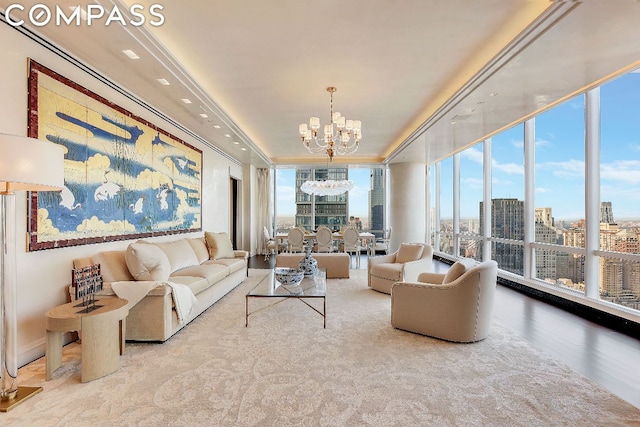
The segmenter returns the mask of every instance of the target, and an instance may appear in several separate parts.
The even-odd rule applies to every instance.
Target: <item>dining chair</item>
[[[334,251],[332,231],[328,227],[324,226],[320,226],[316,232],[316,252],[332,252]]]
[[[304,231],[298,227],[294,227],[290,229],[289,228],[287,240],[288,244],[288,250],[290,253],[295,252],[304,252]]]
[[[359,268],[360,264],[360,252],[362,248],[360,244],[359,233],[355,228],[351,227],[346,227],[343,232],[343,251],[350,254],[353,252],[356,258],[356,268]]]
[[[265,255],[264,259],[265,261],[269,259],[271,254],[275,254],[278,248],[278,245],[275,239],[271,237],[268,231],[266,225],[263,229],[263,234],[265,251]]]

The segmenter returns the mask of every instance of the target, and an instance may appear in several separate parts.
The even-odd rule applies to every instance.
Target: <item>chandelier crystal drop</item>
[[[344,193],[353,189],[354,183],[349,180],[327,180],[325,181],[305,181],[300,188],[304,193],[312,195],[314,194],[319,196],[334,195],[339,195]]]
[[[326,91],[330,93],[330,124],[324,125],[324,137],[318,140],[318,132],[320,128],[320,119],[317,117],[311,117],[308,125],[305,123],[299,125],[299,133],[302,139],[303,144],[308,151],[312,153],[318,153],[324,151],[332,162],[334,155],[342,155],[354,153],[358,148],[362,138],[361,121],[357,120],[348,120],[339,113],[333,111],[333,93],[338,90],[334,87],[327,87]]]

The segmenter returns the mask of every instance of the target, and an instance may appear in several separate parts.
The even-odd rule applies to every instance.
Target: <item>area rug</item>
[[[475,344],[454,344],[398,330],[390,326],[390,296],[367,289],[365,270],[351,270],[351,279],[334,279],[327,282],[327,329],[322,327],[322,317],[298,300],[286,300],[269,307],[270,300],[249,301],[251,310],[263,307],[250,317],[245,328],[245,295],[266,271],[252,269],[248,279],[164,344],[128,343],[118,372],[86,384],[80,383],[80,347],[76,342],[64,347],[63,364],[48,382],[44,382],[45,364],[42,358],[20,369],[21,385],[43,385],[44,391],[0,417],[0,424],[10,426],[446,426],[640,426],[640,410],[529,345],[504,326],[494,322],[488,339]]]

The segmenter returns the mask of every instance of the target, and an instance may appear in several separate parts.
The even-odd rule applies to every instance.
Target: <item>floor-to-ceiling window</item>
[[[479,249],[482,243],[480,232],[480,207],[483,197],[483,148],[482,144],[478,144],[460,152],[460,221],[459,228],[460,232],[459,245],[459,256],[480,260],[481,251]]]
[[[494,240],[492,247],[491,259],[496,260],[501,268],[507,271],[522,275],[524,267],[524,254],[523,250],[524,230],[524,135],[523,125],[518,125],[492,137],[492,163],[491,204],[491,235]]]
[[[538,115],[493,136],[487,143],[487,153],[483,155],[483,144],[478,144],[429,166],[430,205],[433,213],[429,232],[440,253],[484,259],[483,251],[491,251],[489,258],[496,260],[504,276],[557,295],[600,300],[599,307],[603,310],[625,309],[616,315],[628,316],[630,310],[640,310],[640,124],[640,73],[630,73],[559,104]],[[491,193],[482,195],[483,177],[491,176]],[[459,168],[459,197],[455,189],[456,172],[451,170]],[[490,221],[484,222],[485,203],[489,207]],[[459,206],[459,220],[452,213],[453,206]],[[454,234],[457,221],[459,232]]]
[[[275,209],[274,222],[276,231],[283,231],[295,226],[296,206],[296,169],[285,168],[274,170],[275,190],[275,199],[273,205]]]
[[[454,255],[453,205],[453,160],[451,157],[440,162],[440,225],[439,250],[444,253]]]
[[[640,250],[638,238],[640,231],[640,73],[629,73],[602,86],[600,94],[601,132],[600,157],[600,191],[601,209],[600,232],[600,249],[603,253],[599,260],[600,268],[600,299],[640,310]]]
[[[534,241],[538,244],[535,249],[535,267],[531,274],[536,278],[563,287],[584,291],[584,254],[579,251],[567,250],[567,247],[584,248],[585,226],[585,131],[584,110],[585,98],[581,95],[565,102],[537,116],[535,122],[535,226]]]
[[[338,230],[343,226],[351,224],[361,231],[370,231],[381,237],[386,225],[385,213],[386,189],[386,170],[382,168],[353,168],[337,167],[333,168],[321,167],[300,167],[295,169],[285,168],[275,168],[275,222],[277,230],[284,231],[293,226],[301,226],[308,230],[314,230],[321,225],[325,225],[334,230]],[[353,180],[354,186],[352,190],[344,194],[323,196],[306,194],[299,189],[306,180],[346,180]]]

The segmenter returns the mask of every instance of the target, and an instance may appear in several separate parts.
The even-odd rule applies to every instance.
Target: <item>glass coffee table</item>
[[[323,317],[323,327],[326,328],[326,269],[320,267],[313,276],[304,277],[299,286],[292,288],[285,288],[275,279],[273,270],[245,295],[245,326],[248,327],[248,319],[250,315],[272,306],[287,299],[297,299],[302,302]],[[278,299],[275,303],[265,307],[262,307],[250,313],[249,310],[249,298],[274,298]],[[322,311],[310,304],[306,299],[323,299],[323,304]]]

